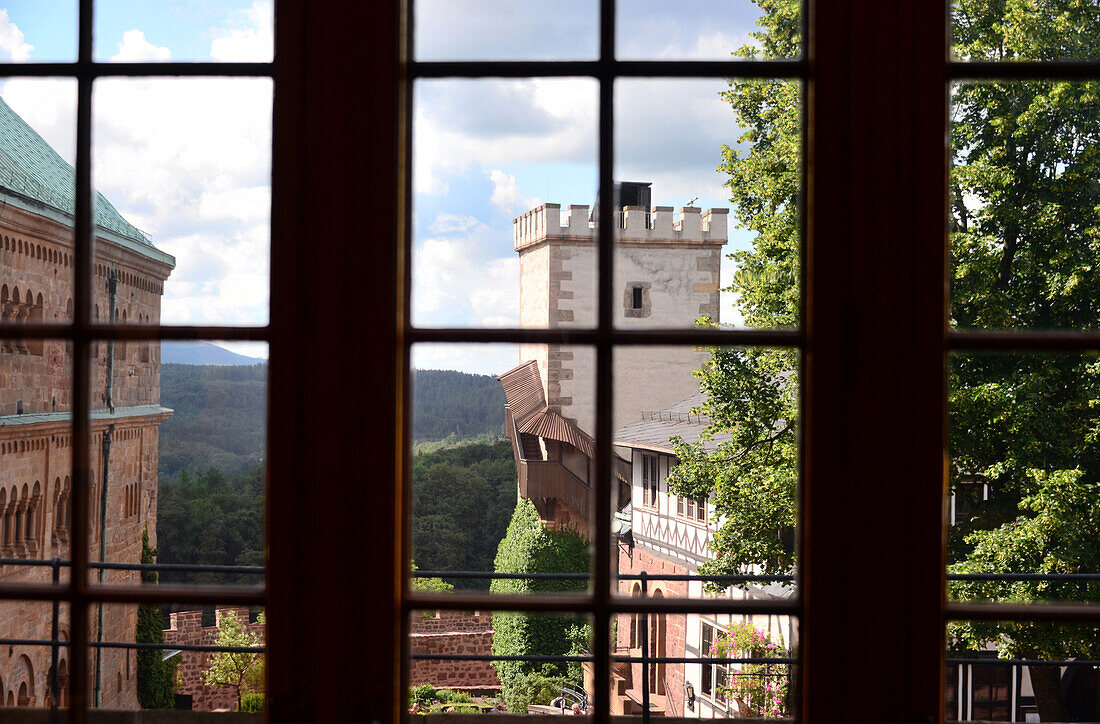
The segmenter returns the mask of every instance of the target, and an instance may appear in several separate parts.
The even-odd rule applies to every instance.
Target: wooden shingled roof
[[[530,360],[496,377],[502,383],[511,413],[519,432],[568,443],[581,451],[590,458],[594,458],[595,452],[593,440],[577,426],[550,408],[547,404],[541,378],[536,361]]]

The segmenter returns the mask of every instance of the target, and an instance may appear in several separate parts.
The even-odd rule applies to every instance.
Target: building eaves
[[[90,412],[90,419],[94,421],[100,421],[123,420],[131,418],[156,415],[173,414],[173,409],[154,404],[125,407],[116,407],[113,413],[105,409],[101,410],[94,410]],[[0,427],[11,426],[18,426],[59,422],[72,423],[72,412],[50,412],[48,413],[32,413],[0,416]]]
[[[75,193],[75,170],[42,137],[0,98],[0,200],[72,227],[74,223]],[[147,236],[124,218],[102,194],[95,192],[94,217],[97,235],[162,262],[174,265],[174,258],[155,248]]]
[[[613,444],[619,446],[643,449],[670,454],[675,454],[670,438],[677,437],[690,444],[701,442],[705,450],[712,453],[719,444],[731,439],[731,435],[719,433],[704,440],[704,433],[711,423],[710,418],[689,412],[706,400],[702,393],[685,399],[661,410],[642,412],[642,419],[619,428],[614,435]]]

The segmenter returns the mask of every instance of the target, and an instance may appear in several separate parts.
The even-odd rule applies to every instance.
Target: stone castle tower
[[[689,328],[703,315],[719,322],[719,279],[721,250],[727,241],[727,209],[659,206],[649,207],[626,205],[616,210],[616,249],[613,285],[617,302],[614,323],[622,328]],[[514,246],[520,257],[521,326],[533,328],[590,328],[596,326],[597,229],[586,205],[570,205],[564,215],[559,204],[543,204],[514,220]],[[708,355],[691,347],[623,347],[615,353],[614,427],[635,421],[643,409],[661,409],[698,392],[698,383],[690,371],[700,368]],[[530,344],[521,346],[520,360],[537,362],[547,406],[591,435],[595,430],[595,363],[593,350],[574,346]]]

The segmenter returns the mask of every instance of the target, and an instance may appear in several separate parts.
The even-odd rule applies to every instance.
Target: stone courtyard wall
[[[415,614],[410,626],[409,645],[411,654],[466,654],[491,655],[493,636],[491,614],[476,612],[467,615],[460,612],[435,612],[434,617],[425,618]],[[427,683],[437,688],[476,689],[500,688],[500,682],[492,663],[487,661],[414,660],[410,660],[410,687]]]
[[[237,698],[235,687],[219,687],[207,686],[203,681],[203,675],[210,667],[212,652],[182,651],[177,669],[177,679],[176,694],[192,695],[192,709],[204,711],[235,711]],[[202,610],[170,613],[171,626],[163,632],[166,645],[215,645],[218,632],[217,626],[202,626]],[[249,609],[245,607],[216,609],[216,622],[220,621],[227,612],[233,611],[240,620],[246,623],[249,632],[258,635],[261,644],[265,641],[265,625],[258,623],[249,624]]]

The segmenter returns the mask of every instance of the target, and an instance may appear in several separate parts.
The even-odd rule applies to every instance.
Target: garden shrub
[[[264,712],[264,694],[247,694],[242,697],[240,707],[240,711],[245,712]]]
[[[499,545],[494,568],[497,573],[537,573],[588,572],[590,558],[587,541],[574,530],[549,531],[543,524],[533,504],[528,500],[520,500],[516,507],[505,537]],[[497,655],[535,655],[576,654],[588,641],[587,629],[582,618],[575,616],[552,616],[509,612],[493,614],[493,653]],[[579,683],[582,679],[580,664],[502,661],[494,661],[502,686],[502,697],[511,713],[526,713],[527,705],[535,701],[535,680],[560,678]],[[581,580],[506,579],[493,581],[490,592],[510,594],[580,591],[586,589],[586,582]]]

